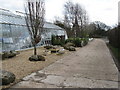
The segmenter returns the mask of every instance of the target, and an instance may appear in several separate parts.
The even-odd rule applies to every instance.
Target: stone
[[[4,60],[5,58],[4,52],[3,54],[1,51],[0,55],[0,59]]]
[[[63,87],[60,85],[64,82],[65,78],[61,76],[52,75],[48,75],[46,79],[41,80],[42,83],[53,85]]]
[[[81,42],[81,47],[83,47],[84,46],[84,42],[82,40]]]
[[[70,87],[83,88],[93,88],[93,81],[90,79],[84,78],[78,77],[80,78],[72,77],[68,77],[64,83],[64,84],[66,87]]]
[[[7,85],[14,82],[15,80],[15,75],[12,73],[4,70],[0,70],[0,80],[2,80],[2,82],[0,82],[0,85]]]
[[[48,49],[52,49],[54,47],[52,46],[48,45],[50,46],[44,46],[44,48]]]
[[[40,88],[61,88],[54,85],[47,84],[34,82],[35,81],[22,81],[18,83],[10,88],[10,90],[13,90],[17,88],[17,89],[22,88],[30,88],[32,90],[32,88],[38,89],[39,90]],[[44,90],[45,89],[43,89],[43,90]],[[51,89],[51,90],[52,90],[53,89]]]
[[[76,51],[75,47],[71,46],[69,47],[69,51]]]
[[[61,55],[65,53],[65,50],[64,49],[60,49],[57,54],[57,55]]]
[[[56,53],[60,50],[58,49],[51,49],[51,51],[50,49],[51,53]]]
[[[31,55],[33,56],[29,57],[29,60],[32,61],[45,61],[45,57],[40,55]]]
[[[2,53],[2,59],[9,58],[11,58],[17,55],[18,53],[15,51],[6,51]]]
[[[69,50],[70,45],[71,46],[76,46],[72,43],[69,42],[64,45],[64,49]]]

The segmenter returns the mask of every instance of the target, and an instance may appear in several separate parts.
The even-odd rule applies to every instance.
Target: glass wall
[[[1,48],[2,46],[2,50],[0,47],[0,51],[18,50],[26,48],[29,48],[31,45],[31,41],[28,31],[27,26],[26,26],[24,17],[19,15],[16,15],[9,11],[1,10],[0,8],[0,34],[1,32],[0,39],[0,45],[2,45]],[[41,36],[42,36],[42,40],[41,41],[38,45],[44,45],[44,42],[47,40],[51,40],[51,36],[54,35],[66,35],[66,39],[67,37],[65,30],[64,30],[57,26],[53,24],[46,22],[44,25],[44,31]]]

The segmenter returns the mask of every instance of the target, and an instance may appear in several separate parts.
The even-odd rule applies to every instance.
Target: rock
[[[7,85],[14,82],[15,80],[15,75],[12,73],[4,70],[0,70],[0,80],[2,80],[2,82],[0,82],[0,85]]]
[[[85,46],[89,43],[87,41],[83,41],[83,46]]]
[[[32,61],[45,61],[45,57],[40,55],[31,55],[33,56],[29,57],[29,60]]]
[[[60,50],[58,49],[51,49],[51,51],[50,49],[51,53],[56,53]]]
[[[48,49],[52,49],[54,47],[52,46],[44,46],[44,48]]]
[[[64,49],[69,50],[70,45],[71,46],[75,46],[75,44],[68,42],[68,43],[64,45]]]
[[[76,51],[75,47],[71,46],[69,47],[69,51]]]
[[[0,59],[4,60],[5,58],[4,52],[3,54],[1,51],[0,55]]]
[[[69,42],[64,45],[68,46],[75,46],[75,44],[73,43],[72,43]]]
[[[6,51],[4,52],[3,52],[2,56],[4,59],[7,58],[11,58],[17,55],[17,52],[15,51]]]
[[[81,42],[81,47],[83,47],[84,46],[84,42],[82,40]]]
[[[64,49],[60,49],[57,54],[57,55],[61,55],[65,53],[65,50]]]

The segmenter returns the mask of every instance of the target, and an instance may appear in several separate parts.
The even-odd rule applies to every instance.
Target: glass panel
[[[12,44],[13,43],[13,39],[11,38],[3,38],[3,42],[7,44],[8,42],[8,44]]]
[[[4,24],[2,24],[2,29],[3,37],[10,37],[11,35],[10,29],[10,25]]]

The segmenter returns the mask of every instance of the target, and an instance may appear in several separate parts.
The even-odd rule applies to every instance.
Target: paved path
[[[90,43],[86,46],[81,48],[77,51],[70,55],[63,58],[64,59],[59,60],[40,71],[33,73],[30,75],[23,78],[23,81],[22,81],[12,87],[15,88],[55,88],[59,88],[63,87],[68,88],[70,87],[75,88],[118,88],[118,71],[110,53],[104,41],[100,39],[95,39],[91,42],[88,42]]]

